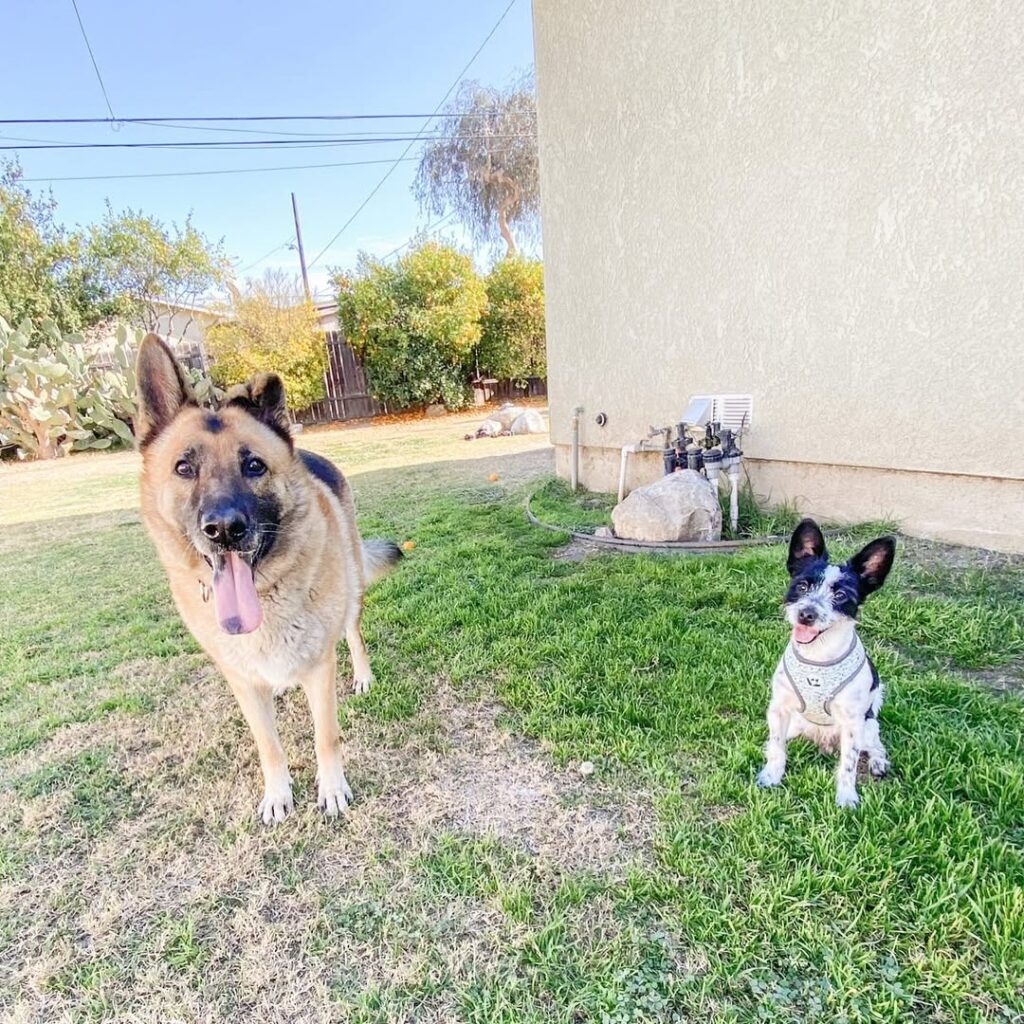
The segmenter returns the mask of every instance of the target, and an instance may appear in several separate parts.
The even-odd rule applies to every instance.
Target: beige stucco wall
[[[1024,5],[984,0],[904,0],[899,4],[650,0],[534,0],[553,441],[567,445],[572,407],[583,406],[582,444],[614,449],[678,418],[690,394],[745,391],[754,395],[754,423],[743,444],[777,497],[802,497],[813,475],[821,504],[873,507],[924,533],[1024,549]],[[998,530],[984,521],[990,501],[1000,502]],[[607,454],[594,452],[589,464],[606,464]]]

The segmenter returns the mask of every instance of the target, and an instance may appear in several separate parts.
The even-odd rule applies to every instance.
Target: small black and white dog
[[[879,733],[879,713],[883,700],[883,689],[876,670],[856,633],[856,620],[861,603],[884,583],[894,561],[895,541],[890,537],[875,539],[843,565],[829,565],[824,536],[814,520],[803,519],[791,538],[787,567],[792,581],[785,598],[785,615],[792,627],[791,637],[772,679],[772,696],[767,715],[769,735],[765,753],[766,762],[757,779],[764,788],[779,785],[785,772],[787,741],[802,735],[828,753],[840,748],[836,800],[840,807],[857,807],[856,774],[860,753],[867,753],[870,773],[877,778],[884,776],[890,766]]]

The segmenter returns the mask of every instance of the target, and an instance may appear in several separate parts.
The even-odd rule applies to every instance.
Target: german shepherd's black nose
[[[235,546],[248,535],[252,527],[252,520],[245,510],[231,502],[220,502],[202,511],[200,519],[200,527],[204,535],[215,543],[227,547]]]

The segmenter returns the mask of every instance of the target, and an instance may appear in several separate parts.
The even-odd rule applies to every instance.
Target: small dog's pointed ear
[[[791,577],[797,574],[806,561],[826,557],[827,553],[824,536],[814,520],[806,518],[799,523],[794,532],[791,539],[787,564],[787,568]]]
[[[136,439],[139,446],[144,446],[173,419],[183,405],[195,403],[190,386],[182,368],[167,345],[156,334],[150,333],[142,341],[136,363],[137,395],[137,411],[134,421]]]
[[[260,373],[251,378],[247,383],[233,387],[227,392],[226,399],[227,404],[243,408],[252,415],[291,443],[290,421],[288,416],[283,382],[278,375],[269,373]]]
[[[882,537],[871,542],[849,560],[849,567],[858,577],[862,598],[879,589],[883,584],[893,565],[896,547],[894,537]]]

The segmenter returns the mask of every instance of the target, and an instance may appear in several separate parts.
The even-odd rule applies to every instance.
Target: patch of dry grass
[[[7,949],[12,1020],[49,1021],[71,1011],[162,1019],[330,1020],[341,1002],[355,1008],[370,993],[401,993],[415,984],[432,988],[419,1019],[451,1020],[450,992],[428,979],[485,971],[529,918],[536,888],[552,891],[579,872],[621,878],[643,858],[652,815],[643,799],[619,807],[620,795],[553,765],[536,744],[523,742],[497,726],[495,705],[462,702],[446,687],[432,695],[415,721],[384,725],[354,714],[345,740],[349,774],[359,799],[344,821],[328,827],[315,809],[310,724],[300,693],[281,702],[281,729],[295,776],[298,811],[285,827],[265,831],[253,822],[258,772],[251,742],[226,689],[203,668],[162,709],[145,718],[120,715],[67,729],[7,765],[23,798],[21,811],[3,821],[2,836],[17,849],[17,863],[0,890],[0,915],[13,934]],[[439,841],[451,852],[466,844],[468,866],[495,850],[511,870],[499,872],[498,888],[472,887],[451,897],[423,865],[437,860]],[[93,799],[108,807],[116,789],[127,794],[96,831],[70,813],[76,782],[71,766],[84,760],[89,770],[107,766]],[[45,769],[50,782],[39,792],[30,784]],[[607,909],[589,908],[587,918],[608,917]]]

